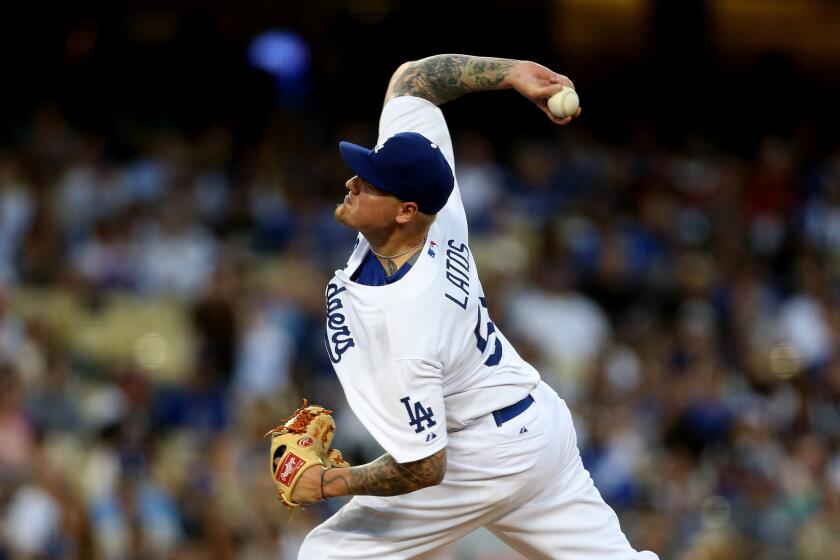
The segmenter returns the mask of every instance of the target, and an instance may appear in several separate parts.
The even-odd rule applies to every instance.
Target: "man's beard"
[[[336,206],[334,213],[334,217],[337,223],[344,225],[347,225],[344,219],[344,203],[341,203]]]

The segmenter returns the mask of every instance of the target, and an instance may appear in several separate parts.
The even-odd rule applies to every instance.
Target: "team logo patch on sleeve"
[[[431,428],[437,424],[434,418],[434,412],[431,407],[426,407],[419,401],[414,402],[413,407],[409,395],[399,400],[404,405],[409,418],[409,425],[414,428],[416,433],[420,433],[427,428]],[[424,421],[426,424],[425,428],[423,425]]]
[[[286,486],[289,486],[289,482],[293,479],[295,475],[304,465],[305,461],[293,453],[290,452],[282,463],[275,472],[275,479],[277,480]]]

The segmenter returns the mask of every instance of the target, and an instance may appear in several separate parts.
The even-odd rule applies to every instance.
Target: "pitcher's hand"
[[[506,79],[510,86],[521,94],[535,103],[555,124],[562,125],[568,124],[581,113],[581,108],[577,110],[575,114],[564,118],[557,117],[549,109],[547,103],[548,99],[564,87],[570,87],[574,89],[574,85],[568,77],[557,73],[539,64],[528,61],[519,61],[511,70]]]

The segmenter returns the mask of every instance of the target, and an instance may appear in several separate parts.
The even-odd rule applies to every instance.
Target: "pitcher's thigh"
[[[616,514],[604,501],[578,458],[571,477],[559,477],[537,498],[511,512],[487,526],[493,533],[523,555],[530,559],[563,560],[625,560],[658,559],[652,552],[635,552],[622,531]]]

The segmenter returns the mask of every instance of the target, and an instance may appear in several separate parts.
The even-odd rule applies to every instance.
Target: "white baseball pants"
[[[466,428],[448,435],[446,476],[440,485],[400,496],[388,497],[357,496],[330,518],[310,532],[300,549],[299,559],[351,560],[375,558],[379,560],[420,558],[482,526],[489,530],[521,554],[531,559],[582,560],[658,560],[653,552],[635,552],[621,530],[616,514],[603,500],[581,462],[571,416],[566,404],[542,381],[532,394],[536,402],[518,416],[498,427],[490,414]]]

